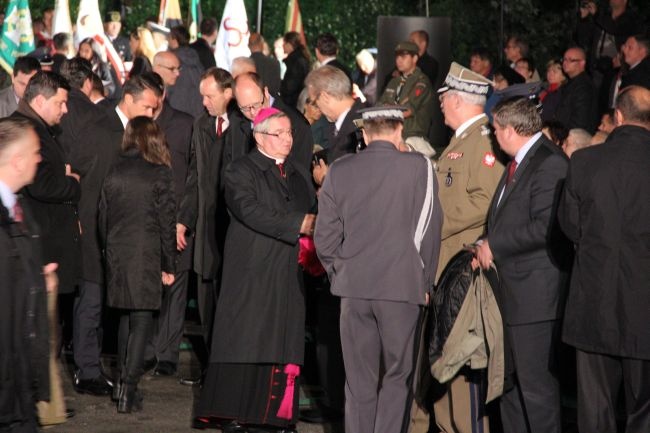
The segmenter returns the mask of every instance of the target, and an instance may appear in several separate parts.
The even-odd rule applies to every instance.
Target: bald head
[[[234,95],[238,105],[244,116],[251,120],[253,120],[261,108],[267,108],[270,104],[270,96],[267,89],[263,84],[260,77],[255,73],[244,73],[237,76],[235,80]]]
[[[181,64],[179,59],[173,52],[167,51],[161,51],[154,56],[153,63],[153,71],[161,76],[166,87],[167,86],[173,86],[180,75],[181,71]]]
[[[616,119],[618,125],[635,125],[650,129],[650,90],[640,86],[629,86],[622,90],[617,97],[615,111]]]
[[[231,68],[231,73],[234,79],[241,75],[247,73],[257,73],[255,62],[251,58],[247,57],[237,57],[232,61]]]

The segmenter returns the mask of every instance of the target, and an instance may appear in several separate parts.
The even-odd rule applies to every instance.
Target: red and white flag
[[[286,18],[285,32],[296,32],[300,34],[303,45],[306,45],[306,41],[304,33],[303,23],[302,19],[298,0],[289,0]]]
[[[215,56],[217,66],[230,71],[232,60],[238,57],[246,57],[250,56],[250,51],[248,47],[250,32],[248,25],[247,15],[243,0],[227,0],[220,26],[216,43]]]
[[[126,75],[124,64],[121,58],[106,35],[105,35],[98,4],[98,0],[80,0],[76,32],[76,46],[81,41],[89,37],[93,38],[103,51],[99,53],[103,61],[108,61],[111,66],[122,83],[125,81]]]

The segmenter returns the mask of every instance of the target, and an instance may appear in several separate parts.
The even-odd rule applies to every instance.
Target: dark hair
[[[71,35],[68,33],[64,32],[60,32],[60,33],[55,34],[52,39],[53,40],[53,44],[56,50],[63,50],[67,49],[69,44],[70,44],[71,39]]]
[[[515,63],[524,62],[528,65],[528,69],[532,75],[535,69],[535,65],[533,59],[529,57],[523,57],[521,58]]]
[[[397,129],[399,125],[403,125],[403,121],[395,119],[375,119],[371,120],[363,120],[363,128],[369,136],[373,136],[374,135],[391,133]]]
[[[153,164],[160,165],[171,166],[171,158],[168,146],[165,139],[164,133],[154,120],[145,116],[137,116],[129,121],[126,126],[122,142],[122,150],[137,149],[145,160]]]
[[[93,73],[92,76],[92,89],[100,93],[104,96],[105,96],[105,91],[103,83],[101,79],[97,74]]]
[[[331,33],[327,32],[319,35],[316,41],[316,47],[322,55],[329,56],[334,56],[337,54],[339,46],[336,37]]]
[[[174,26],[170,31],[170,38],[176,40],[180,46],[184,46],[189,45],[190,35],[187,29],[183,26]]]
[[[232,75],[226,70],[221,68],[215,67],[211,67],[204,72],[201,77],[201,81],[211,77],[213,78],[221,90],[230,89],[234,88],[234,81]]]
[[[470,58],[476,56],[480,58],[482,60],[487,60],[491,63],[493,63],[493,58],[489,51],[484,47],[480,46],[479,47],[475,47],[472,51],[470,55]]]
[[[94,64],[101,60],[98,52],[97,51],[97,43],[91,36],[80,41],[76,57],[80,57],[80,51],[81,45],[85,44],[89,46],[90,47],[93,54],[90,62]]]
[[[569,133],[569,129],[561,122],[556,120],[548,120],[543,123],[542,129],[547,129],[551,139],[556,145],[562,147],[567,138]]]
[[[256,49],[262,49],[263,47],[264,40],[263,36],[259,33],[250,33],[249,41],[248,45],[251,50]]]
[[[495,76],[499,75],[508,82],[509,85],[525,83],[525,78],[519,74],[513,69],[509,66],[503,65],[496,70],[494,74]]]
[[[493,108],[492,112],[494,120],[499,125],[503,127],[512,126],[515,131],[518,135],[528,137],[534,135],[542,129],[542,120],[535,103],[527,98],[519,97],[515,97],[500,102]]]
[[[93,75],[92,65],[88,60],[78,57],[70,59],[66,59],[61,66],[60,73],[68,82],[71,87],[79,89],[83,86],[84,82]]]
[[[41,71],[41,67],[40,63],[36,58],[29,56],[23,56],[16,59],[13,68],[13,76],[16,77],[20,73],[26,74],[30,74],[35,71]]]
[[[19,117],[6,117],[0,119],[0,159],[2,159],[2,155],[8,147],[23,137],[28,129],[34,130],[34,125],[30,119]]]
[[[133,61],[132,66],[129,72],[129,78],[132,77],[150,72],[154,71],[153,70],[151,63],[146,56],[138,55]]]
[[[203,19],[200,24],[200,31],[202,35],[212,35],[217,29],[217,25],[216,20],[213,19],[208,17]]]
[[[306,48],[302,43],[301,36],[298,32],[293,31],[291,32],[287,32],[283,37],[283,41],[293,47],[294,51],[298,51],[308,60],[310,60],[310,56],[309,52]]]
[[[60,75],[54,72],[44,71],[40,71],[33,76],[26,87],[23,97],[23,100],[28,103],[32,102],[36,96],[41,95],[48,99],[55,95],[59,89],[63,89],[69,91],[70,87],[67,81]]]
[[[647,51],[647,55],[650,55],[650,35],[647,33],[640,33],[642,34],[637,34],[629,36],[634,38],[638,44],[642,45],[646,50]]]
[[[418,36],[417,37],[421,39],[422,41],[423,39],[428,47],[429,44],[429,37],[428,33],[424,30],[418,30],[411,33]]]
[[[629,123],[639,123],[643,125],[647,128],[650,128],[650,90],[640,86],[633,85],[625,88],[619,93],[616,100],[615,107],[622,115],[624,122]]]
[[[524,57],[528,56],[529,52],[529,44],[524,40],[520,37],[515,35],[511,35],[507,40],[508,43],[510,41],[514,44],[519,48],[521,56]]]
[[[122,101],[127,94],[132,96],[134,99],[138,99],[144,91],[151,90],[158,98],[162,97],[164,90],[164,85],[162,80],[159,75],[154,72],[148,72],[143,74],[134,76],[129,78],[124,85]]]

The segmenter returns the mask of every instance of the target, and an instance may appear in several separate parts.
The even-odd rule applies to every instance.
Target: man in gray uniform
[[[346,373],[345,431],[357,433],[394,433],[400,431],[411,400],[409,381],[413,368],[414,341],[421,306],[425,304],[435,276],[440,245],[442,213],[437,196],[437,181],[429,161],[419,153],[400,153],[398,149],[402,141],[404,109],[399,107],[376,107],[363,110],[364,138],[368,146],[363,152],[341,158],[332,165],[320,191],[315,240],[318,255],[330,278],[332,294],[341,297],[341,340]]]

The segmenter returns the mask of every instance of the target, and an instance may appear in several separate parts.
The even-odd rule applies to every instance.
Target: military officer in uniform
[[[440,200],[444,216],[441,250],[436,281],[452,257],[462,250],[464,245],[474,243],[484,232],[489,207],[504,168],[497,155],[498,147],[484,111],[486,97],[491,81],[454,62],[451,66],[443,87],[438,90],[446,124],[455,131],[448,146],[439,157],[437,167]],[[481,397],[483,377],[482,372],[467,374],[462,369],[459,375],[444,385],[445,393],[434,402],[435,419],[442,432],[457,432],[490,431],[484,405],[485,397]]]
[[[396,47],[395,52],[396,58],[395,62],[399,75],[391,79],[380,99],[378,105],[399,105],[405,107],[403,137],[406,144],[413,149],[429,157],[433,156],[435,152],[429,143],[427,137],[433,114],[434,96],[431,83],[427,76],[417,67],[418,58],[418,47],[415,43],[408,41],[399,43]]]

